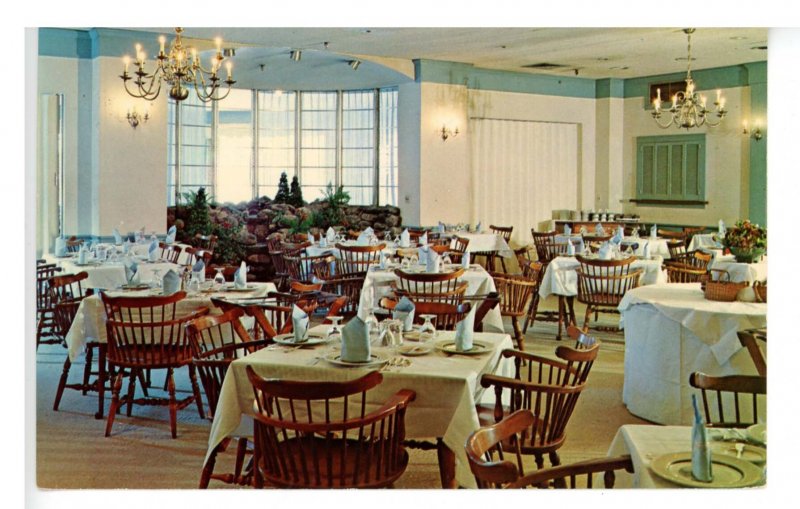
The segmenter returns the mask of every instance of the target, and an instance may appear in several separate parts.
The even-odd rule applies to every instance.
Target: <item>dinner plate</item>
[[[335,365],[349,367],[374,367],[381,366],[389,360],[376,354],[370,354],[370,360],[362,362],[352,362],[341,360],[341,352],[332,352],[322,358],[328,362]]]
[[[650,464],[651,470],[659,477],[679,485],[698,488],[737,488],[755,485],[762,481],[763,473],[759,467],[748,461],[724,454],[711,454],[712,470],[712,481],[704,482],[696,480],[692,475],[692,452],[682,452],[666,454],[655,458]]]
[[[274,342],[279,344],[293,346],[311,346],[328,342],[330,339],[321,335],[313,333],[309,333],[306,341],[300,342],[296,342],[293,333],[289,333],[285,334],[279,334],[273,338]]]
[[[125,290],[140,290],[149,289],[150,285],[145,283],[141,283],[139,284],[124,284],[120,286],[120,289]]]
[[[479,341],[473,341],[473,345],[471,349],[462,351],[456,350],[456,345],[454,340],[444,340],[436,343],[435,347],[443,352],[452,354],[475,355],[486,353],[492,350],[489,344]]]
[[[429,344],[405,344],[397,347],[397,352],[402,355],[409,356],[420,356],[425,355],[429,353],[433,350],[433,346]]]
[[[403,339],[408,340],[415,342],[424,341],[420,336],[420,330],[417,328],[415,328],[410,331],[403,331]]]
[[[224,285],[220,290],[220,291],[225,292],[248,292],[256,290],[256,287],[252,285],[248,285],[244,288],[236,288],[235,286],[231,285]]]
[[[736,448],[737,442],[713,442],[709,444],[713,453],[731,456],[759,465],[763,465],[766,461],[766,449],[759,446],[748,444],[744,444],[738,443],[743,446],[740,458]]]
[[[76,261],[77,262],[73,262],[74,265],[80,267],[93,266],[97,266],[101,265],[101,262],[96,261],[92,262],[80,263]]]
[[[748,439],[758,444],[766,445],[766,425],[762,424],[754,424],[745,430]]]

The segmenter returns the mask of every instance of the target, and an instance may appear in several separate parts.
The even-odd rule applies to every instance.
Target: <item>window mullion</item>
[[[180,101],[175,101],[174,109],[175,121],[175,130],[174,134],[175,138],[175,174],[174,178],[175,182],[175,206],[179,205],[180,201],[181,185],[181,159],[180,154],[182,149],[181,130],[181,112]]]
[[[212,163],[210,183],[211,181],[211,195],[216,198],[216,194],[218,171],[217,172],[218,160],[218,153],[217,149],[218,143],[218,133],[219,111],[217,101],[212,101],[212,114],[211,137]]]
[[[340,89],[336,94],[337,99],[336,110],[336,137],[335,163],[336,167],[335,172],[335,188],[337,189],[343,185],[342,167],[343,155],[343,149],[342,145],[343,137],[342,133],[343,127],[343,93]]]
[[[259,119],[259,107],[258,90],[252,90],[251,104],[251,108],[253,116],[252,125],[252,140],[251,148],[252,152],[251,161],[251,199],[254,199],[258,197],[259,182],[258,181],[258,175]]]
[[[298,178],[298,182],[302,186],[303,182],[302,173],[302,160],[301,156],[302,148],[301,125],[302,121],[301,106],[301,96],[302,92],[298,90],[295,94],[295,149],[294,153],[295,157],[295,174]]]
[[[381,114],[380,107],[380,90],[376,88],[373,92],[373,170],[374,174],[373,183],[373,197],[372,204],[377,207],[380,203],[379,195],[380,183],[380,136],[381,132],[380,127]]]

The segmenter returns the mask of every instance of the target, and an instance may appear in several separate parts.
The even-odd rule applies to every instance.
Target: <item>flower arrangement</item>
[[[750,222],[749,220],[738,221],[735,226],[727,230],[722,244],[729,249],[739,262],[749,263],[758,262],[766,251],[767,245],[767,233],[766,229]]]

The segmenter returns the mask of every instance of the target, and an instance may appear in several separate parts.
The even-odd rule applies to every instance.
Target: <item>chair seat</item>
[[[192,354],[191,345],[132,345],[123,347],[117,346],[113,350],[109,349],[107,359],[109,363],[118,366],[130,368],[138,368],[159,369],[180,367],[192,363]]]
[[[563,435],[556,440],[551,441],[541,442],[541,434],[543,431],[544,422],[534,415],[531,428],[536,427],[539,429],[539,437],[535,446],[530,445],[530,441],[526,440],[525,444],[522,448],[522,451],[528,453],[539,453],[544,454],[559,449],[563,444],[565,437]],[[485,427],[493,425],[497,423],[494,417],[494,405],[479,404],[475,406],[478,415],[480,426]],[[512,412],[507,405],[503,405],[503,417],[510,415]],[[512,443],[503,441],[503,447],[507,450],[514,450]]]
[[[346,487],[375,488],[388,486],[401,476],[408,464],[408,452],[403,448],[402,457],[396,466],[396,472],[387,478],[385,473],[377,470],[385,470],[388,466],[377,464],[370,459],[375,455],[374,449],[382,444],[355,440],[327,440],[323,437],[315,436],[310,441],[308,437],[299,438],[295,437],[281,442],[277,446],[281,463],[285,465],[298,465],[316,462],[317,473],[309,473],[310,480],[303,479],[302,470],[297,471],[295,476],[279,477],[263,470],[263,462],[260,466],[266,483],[283,488],[307,488],[312,487],[325,489]],[[353,474],[357,475],[357,482],[353,482]],[[372,480],[377,478],[381,480],[377,484]]]

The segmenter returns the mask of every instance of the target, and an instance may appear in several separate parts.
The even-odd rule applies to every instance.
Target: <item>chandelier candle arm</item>
[[[156,58],[156,66],[152,74],[146,72],[147,56],[140,43],[135,45],[135,78],[129,73],[130,57],[123,57],[124,69],[120,77],[123,81],[126,92],[131,96],[152,101],[160,94],[162,82],[169,84],[169,97],[176,101],[185,100],[189,94],[189,88],[193,85],[199,99],[204,102],[217,101],[227,97],[233,84],[232,62],[228,60],[225,64],[228,78],[222,81],[227,87],[223,94],[220,90],[221,81],[217,74],[225,59],[222,52],[222,38],[215,38],[216,54],[211,57],[211,69],[203,68],[196,48],[184,48],[182,38],[183,29],[179,27],[175,29],[176,35],[169,48],[169,53],[166,52],[166,37],[162,35],[159,39],[159,52]],[[129,81],[136,86],[132,91]]]
[[[688,129],[705,125],[712,127],[718,126],[727,113],[725,109],[725,99],[721,95],[721,90],[717,89],[713,112],[707,109],[707,100],[705,96],[697,93],[695,84],[691,74],[691,63],[692,59],[691,52],[691,35],[695,32],[693,28],[683,29],[687,36],[687,73],[685,81],[686,85],[685,91],[679,91],[672,96],[672,104],[668,111],[670,116],[662,121],[661,94],[660,87],[657,91],[657,96],[653,101],[653,110],[651,114],[658,126],[665,129],[674,124],[678,129],[684,128]],[[711,114],[716,115],[717,121],[711,120]]]

